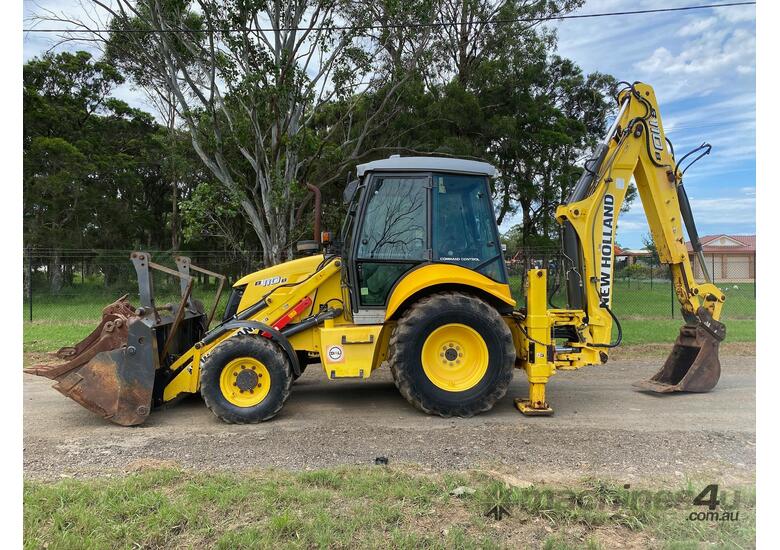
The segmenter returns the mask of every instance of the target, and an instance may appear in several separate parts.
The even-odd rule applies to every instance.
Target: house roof
[[[727,254],[734,254],[755,253],[756,249],[756,235],[735,235],[719,234],[717,235],[709,235],[701,236],[700,240],[704,252],[713,252]],[[686,242],[686,246],[689,252],[693,251],[690,242]]]
[[[357,165],[357,174],[360,178],[368,171],[425,171],[464,173],[482,175],[493,177],[496,172],[495,167],[488,163],[473,160],[439,157],[402,157],[398,155],[393,155],[388,158]]]
[[[652,255],[650,251],[643,249],[623,249],[617,245],[614,245],[614,256],[647,256]]]

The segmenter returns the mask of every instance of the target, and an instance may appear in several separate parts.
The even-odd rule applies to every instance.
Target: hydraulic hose
[[[701,267],[706,283],[712,283],[710,274],[703,256],[703,248],[700,242],[698,234],[687,193],[681,182],[676,189],[682,218],[691,243],[692,248],[696,255]]]
[[[607,311],[615,323],[618,332],[616,341],[612,343],[606,344],[601,344],[597,343],[589,344],[593,347],[598,347],[611,349],[617,347],[621,344],[623,335],[622,331],[622,327],[617,317],[607,305],[603,305],[602,307],[607,310]]]

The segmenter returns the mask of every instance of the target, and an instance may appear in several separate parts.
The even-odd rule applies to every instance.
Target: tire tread
[[[204,360],[201,369],[201,386],[200,391],[206,406],[211,412],[221,420],[229,424],[254,424],[271,419],[280,411],[290,395],[293,378],[289,363],[281,348],[268,339],[254,335],[241,335],[232,337],[216,346],[207,356]],[[220,365],[222,356],[230,357],[240,351],[245,357],[247,348],[254,348],[258,353],[271,351],[287,363],[287,377],[280,396],[276,397],[275,402],[270,410],[264,414],[251,416],[239,414],[233,410],[222,405],[216,397],[222,393],[219,384],[219,375],[224,365]],[[220,370],[213,376],[208,375],[210,369]]]
[[[453,416],[468,417],[490,410],[498,400],[504,397],[512,378],[516,352],[510,331],[496,309],[475,296],[459,292],[443,292],[424,297],[407,309],[398,321],[389,341],[388,363],[396,386],[403,397],[417,409],[427,414],[449,417]],[[492,389],[475,402],[454,408],[448,409],[434,403],[426,396],[416,389],[411,375],[406,367],[411,359],[408,355],[410,345],[420,334],[418,327],[424,322],[431,311],[469,309],[478,308],[494,331],[501,336],[503,358],[501,370]]]

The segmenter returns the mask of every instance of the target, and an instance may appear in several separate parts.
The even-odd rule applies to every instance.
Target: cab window
[[[380,176],[372,178],[363,221],[356,247],[356,263],[360,304],[367,306],[380,306],[385,304],[390,291],[397,280],[407,271],[417,264],[427,260],[428,241],[427,232],[427,190],[429,178],[425,176]]]
[[[487,179],[480,176],[433,174],[433,251],[435,260],[463,266],[477,271],[499,282],[506,283],[507,277],[494,217]]]

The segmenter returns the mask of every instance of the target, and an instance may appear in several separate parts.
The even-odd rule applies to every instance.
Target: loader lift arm
[[[554,373],[555,368],[575,368],[608,360],[608,350],[618,344],[611,342],[613,322],[618,322],[612,310],[615,235],[619,216],[631,179],[635,181],[660,262],[670,266],[673,288],[681,307],[685,324],[665,365],[652,379],[634,384],[641,389],[664,393],[674,391],[708,391],[716,385],[720,372],[717,351],[718,344],[725,336],[725,327],[719,320],[725,296],[711,281],[701,253],[701,247],[682,178],[683,173],[665,136],[654,90],[648,85],[639,82],[625,86],[618,94],[619,113],[605,138],[585,165],[585,171],[573,189],[566,203],[558,207],[555,218],[562,226],[563,252],[569,267],[566,273],[569,310],[547,310],[544,302],[532,300],[535,293],[545,292],[543,286],[529,276],[528,303],[528,319],[547,316],[550,327],[543,329],[554,334],[556,327],[570,325],[580,338],[558,349],[553,358],[547,357],[549,371]],[[685,243],[683,224],[686,228],[706,281],[701,283],[696,281]],[[538,388],[538,399],[519,400],[518,407],[522,412],[549,408],[544,399],[543,388]],[[709,144],[700,146],[701,156],[709,152]],[[554,345],[552,336],[541,343]],[[545,337],[545,332],[540,330],[537,337]]]

